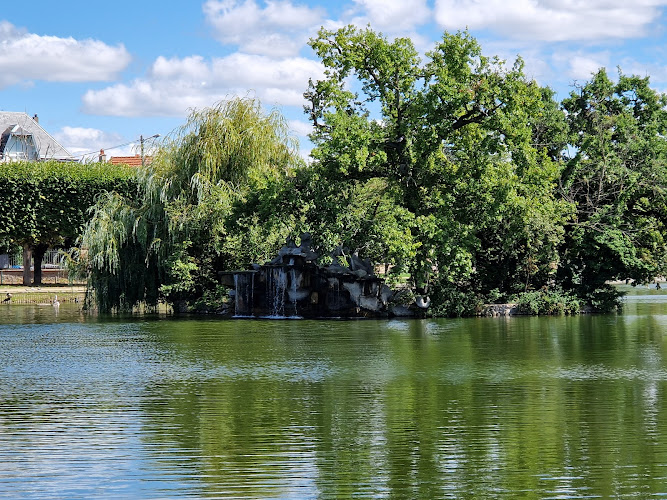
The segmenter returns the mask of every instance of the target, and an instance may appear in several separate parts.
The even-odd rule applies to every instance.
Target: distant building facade
[[[12,112],[0,111],[0,164],[15,161],[44,161],[48,160],[67,161],[77,161],[74,157],[47,132],[39,124],[37,115],[31,118],[28,114],[21,112]]]

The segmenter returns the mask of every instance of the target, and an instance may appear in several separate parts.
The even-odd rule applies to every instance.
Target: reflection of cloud
[[[15,27],[6,21],[0,21],[0,88],[26,81],[37,80],[67,82],[104,81],[112,79],[130,63],[130,56],[123,45],[113,47],[96,40],[76,40],[72,38],[61,38],[53,36],[42,36],[28,33]]]
[[[138,79],[129,84],[119,84],[97,91],[89,91],[83,96],[84,110],[89,113],[122,116],[180,116],[186,114],[188,109],[206,107],[232,95],[245,95],[252,92],[267,105],[277,104],[298,106],[303,104],[303,95],[309,78],[318,78],[322,73],[321,65],[315,61],[299,57],[276,60],[264,56],[235,53],[227,57],[214,59],[210,62],[199,56],[188,57],[183,59],[158,57],[145,78]]]
[[[437,22],[446,29],[489,29],[508,37],[550,41],[585,40],[594,40],[616,38],[628,38],[642,36],[649,25],[658,20],[661,13],[661,7],[667,5],[667,0],[637,0],[630,2],[623,0],[597,0],[575,1],[539,0],[520,0],[509,2],[502,0],[436,0],[435,15]]]

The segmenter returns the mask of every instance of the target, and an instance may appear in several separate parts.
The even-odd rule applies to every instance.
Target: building
[[[43,161],[47,160],[68,161],[77,161],[74,157],[47,132],[40,126],[37,115],[31,118],[28,114],[21,112],[12,112],[0,111],[0,163],[16,161]]]
[[[109,162],[113,164],[124,164],[129,166],[138,167],[142,166],[142,160],[141,156],[137,154],[133,156],[115,156],[110,158]],[[152,161],[152,156],[144,156],[144,164],[149,166]]]

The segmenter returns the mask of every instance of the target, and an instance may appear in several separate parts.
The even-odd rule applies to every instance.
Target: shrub
[[[542,290],[526,292],[519,295],[517,299],[517,309],[520,314],[539,315],[574,314],[581,312],[581,300],[569,292],[558,290]]]

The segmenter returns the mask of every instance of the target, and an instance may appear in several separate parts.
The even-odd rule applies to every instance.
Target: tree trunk
[[[34,267],[33,280],[33,284],[37,286],[42,285],[42,274],[41,269],[43,258],[48,246],[42,244],[38,244],[35,248],[33,252]]]
[[[29,244],[24,244],[23,249],[23,285],[28,286],[31,284],[31,260],[32,252],[31,248]]]

